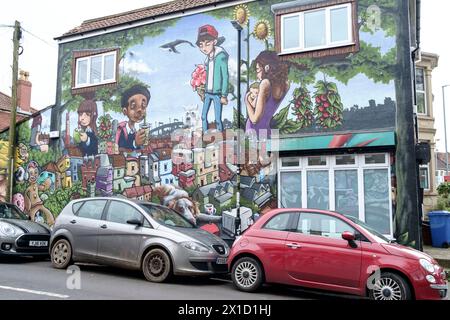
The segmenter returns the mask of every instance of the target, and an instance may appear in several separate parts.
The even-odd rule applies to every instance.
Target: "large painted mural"
[[[33,218],[50,224],[69,200],[80,197],[120,195],[129,198],[160,202],[172,207],[209,231],[220,234],[231,230],[223,216],[223,212],[232,217],[236,199],[236,168],[235,144],[225,152],[228,129],[237,128],[237,73],[241,68],[242,110],[241,127],[251,141],[264,141],[273,135],[310,137],[326,133],[334,143],[327,148],[344,148],[353,135],[362,132],[356,146],[367,147],[381,145],[383,138],[379,131],[395,131],[396,94],[395,83],[398,76],[396,49],[396,20],[390,12],[395,11],[396,1],[383,1],[379,23],[374,24],[369,8],[373,1],[357,0],[358,10],[359,51],[329,58],[306,58],[280,57],[275,51],[275,20],[270,6],[280,2],[265,0],[198,14],[113,33],[61,44],[59,60],[59,82],[56,107],[20,125],[18,141],[19,160],[17,164],[14,202]],[[275,161],[262,161],[268,156],[263,149],[254,161],[245,160],[242,167],[242,205],[248,209],[247,224],[277,204],[277,178]],[[74,57],[117,49],[118,82],[79,91],[73,89]],[[237,32],[231,23],[235,19],[243,26],[242,61],[237,62]],[[51,140],[48,135],[52,122],[52,130],[60,130],[60,139]],[[379,132],[371,137],[370,131]]]

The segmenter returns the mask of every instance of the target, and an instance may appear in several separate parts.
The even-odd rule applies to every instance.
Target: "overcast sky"
[[[58,44],[53,38],[58,36],[79,25],[85,20],[153,5],[168,1],[162,0],[129,0],[125,1],[111,0],[81,0],[73,1],[61,0],[56,2],[52,0],[23,0],[19,1],[5,1],[0,12],[0,91],[10,95],[11,77],[12,47],[12,28],[5,28],[4,25],[13,25],[15,20],[20,21],[23,28],[29,32],[24,32],[21,45],[25,50],[20,57],[19,68],[30,72],[30,80],[33,84],[32,97],[32,106],[37,109],[41,109],[54,103],[55,100]],[[441,39],[440,34],[446,35],[450,28],[450,21],[447,16],[450,11],[450,1],[436,0],[422,0],[422,45],[423,51],[440,54],[439,67],[433,72],[433,90],[435,97],[434,104],[438,143],[438,151],[444,151],[443,118],[441,85],[450,84],[450,52],[446,38]],[[447,97],[447,107],[450,107],[450,86]],[[450,119],[450,108],[446,118]],[[450,120],[448,126],[450,130]]]

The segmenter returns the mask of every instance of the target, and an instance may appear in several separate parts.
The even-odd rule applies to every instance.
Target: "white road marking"
[[[59,294],[49,292],[32,290],[28,289],[11,287],[5,286],[0,286],[0,289],[21,292],[38,295],[42,295],[56,298],[65,299],[69,298],[71,296]]]

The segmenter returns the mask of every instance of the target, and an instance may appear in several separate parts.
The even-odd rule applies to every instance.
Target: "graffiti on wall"
[[[282,58],[275,52],[274,21],[270,6],[281,1],[266,1],[212,11],[63,44],[58,66],[63,72],[57,110],[53,115],[59,117],[61,137],[57,143],[49,143],[49,127],[51,112],[44,113],[20,125],[18,156],[14,201],[33,218],[51,224],[67,202],[78,197],[121,195],[128,198],[160,202],[172,207],[194,222],[204,226],[211,232],[222,233],[220,215],[236,206],[237,160],[232,150],[230,154],[223,151],[227,129],[237,128],[237,69],[242,71],[241,81],[243,114],[240,123],[249,138],[258,141],[270,138],[276,129],[281,135],[297,134],[312,135],[329,131],[330,135],[351,131],[378,129],[391,129],[395,127],[395,24],[385,29],[372,30],[363,22],[364,6],[360,6],[360,52],[332,58]],[[242,168],[242,205],[261,215],[277,205],[276,174],[275,163],[261,161],[261,156],[254,161],[244,161]],[[75,52],[112,52],[118,49],[115,82],[104,84],[100,81],[90,88],[74,89],[73,71]],[[242,61],[237,62],[237,33],[230,21],[238,21],[243,27]],[[173,139],[174,132],[181,132],[189,138],[181,144]],[[369,138],[360,145],[369,146],[377,144],[377,138]],[[204,139],[208,133],[220,139]]]

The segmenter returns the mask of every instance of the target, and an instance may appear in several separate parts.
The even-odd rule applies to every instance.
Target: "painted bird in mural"
[[[190,41],[184,40],[176,40],[165,44],[159,47],[162,48],[164,50],[175,53],[180,54],[180,53],[176,48],[177,46],[185,43],[190,45],[191,47],[195,47]]]

